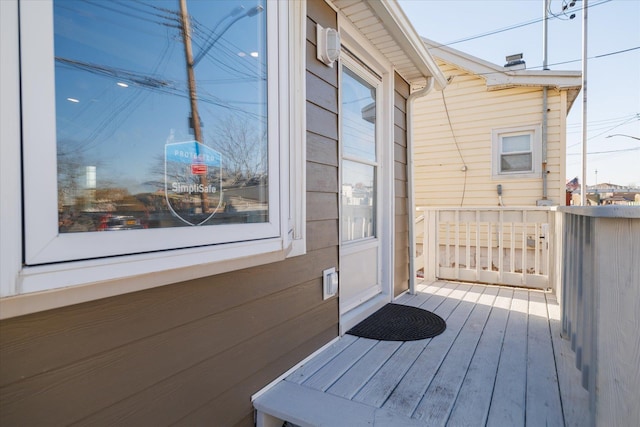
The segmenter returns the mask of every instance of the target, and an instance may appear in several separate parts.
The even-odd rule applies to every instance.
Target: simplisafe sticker
[[[190,225],[200,225],[212,218],[221,205],[221,156],[219,152],[207,146],[196,141],[165,144],[165,197],[170,210],[177,218]]]

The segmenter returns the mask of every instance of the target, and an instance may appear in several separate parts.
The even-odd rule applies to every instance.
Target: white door
[[[381,84],[379,78],[354,62],[343,60],[341,68],[341,81],[340,85],[341,105],[340,116],[341,160],[340,164],[341,186],[340,226],[341,230],[340,265],[341,286],[340,291],[340,312],[343,314],[359,306],[382,292],[380,261],[380,245],[379,184],[380,180],[379,125],[378,91]]]

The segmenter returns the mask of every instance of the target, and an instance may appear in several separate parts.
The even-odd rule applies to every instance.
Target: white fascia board
[[[420,71],[424,77],[433,77],[435,81],[435,85],[438,90],[442,90],[447,84],[446,78],[438,66],[436,61],[425,46],[417,32],[396,0],[382,0],[378,1],[366,2],[374,11],[402,49],[413,62]],[[418,82],[408,82],[413,85]]]
[[[434,57],[485,79],[488,91],[520,86],[528,87],[552,87],[560,90],[581,89],[582,79],[580,71],[532,70],[510,70],[474,56],[441,44],[423,37],[423,41]]]

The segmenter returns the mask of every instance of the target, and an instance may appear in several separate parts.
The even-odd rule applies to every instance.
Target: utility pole
[[[194,137],[197,142],[203,143],[202,131],[198,109],[193,55],[191,39],[191,31],[189,18],[187,10],[186,0],[180,0],[181,24],[182,35],[184,46],[186,61],[187,78],[188,82],[189,94],[191,113],[191,124],[194,131]],[[207,193],[203,191],[201,194],[201,203],[202,213],[206,213],[208,209]],[[206,189],[207,181],[206,175],[199,175],[200,182]]]
[[[587,160],[587,56],[588,14],[588,0],[583,0],[583,16],[582,39],[582,76],[583,80],[582,85],[582,153],[582,172],[581,195],[581,205],[586,207],[587,201],[587,189],[586,182]]]

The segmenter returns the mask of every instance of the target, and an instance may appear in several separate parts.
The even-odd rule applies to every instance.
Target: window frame
[[[201,229],[181,227],[149,230],[127,230],[125,237],[118,241],[119,233],[70,233],[60,238],[57,221],[55,121],[53,58],[53,2],[31,2],[12,0],[2,9],[12,11],[3,20],[3,38],[20,44],[4,51],[3,60],[20,51],[21,72],[3,79],[3,88],[20,83],[21,93],[2,100],[3,112],[15,105],[12,114],[22,119],[22,129],[15,133],[3,132],[2,189],[9,188],[6,177],[23,184],[16,193],[23,197],[23,216],[3,216],[0,225],[3,238],[2,253],[20,248],[22,259],[4,259],[0,298],[3,308],[1,318],[149,288],[272,262],[305,253],[304,141],[298,137],[305,134],[307,128],[297,113],[292,119],[288,113],[305,109],[304,74],[305,42],[306,6],[297,2],[291,7],[285,2],[270,2],[267,11],[268,51],[269,95],[268,104],[270,111],[279,111],[269,117],[269,165],[271,178],[269,188],[269,223],[240,225],[246,237],[203,242]],[[125,247],[131,238],[145,241],[134,254],[130,251],[108,252],[88,258],[80,254],[90,246],[103,245],[90,240],[97,235],[105,235],[109,244]],[[13,296],[24,297],[37,291],[70,291],[69,299],[50,297],[32,306],[20,302],[12,305]],[[54,207],[53,214],[41,215],[42,200],[29,193],[38,189],[49,192],[46,203]],[[166,243],[190,230],[189,245],[176,248]],[[71,249],[71,260],[52,257],[52,253],[70,244],[79,246]],[[19,151],[22,141],[22,169],[6,153]],[[36,70],[44,85],[29,84],[29,70]],[[31,30],[35,26],[50,37],[45,46]],[[39,168],[43,167],[42,158],[46,158],[45,176]],[[44,97],[52,102],[33,102]],[[34,144],[41,137],[48,143]],[[16,310],[3,310],[10,305]],[[38,119],[38,126],[29,125]]]
[[[492,179],[516,179],[537,178],[541,178],[541,168],[540,164],[541,150],[541,126],[538,124],[530,125],[502,128],[492,130]],[[531,150],[523,153],[531,153],[531,157],[532,161],[531,170],[521,171],[503,171],[501,162],[503,153],[502,149],[503,145],[503,138],[511,136],[520,136],[521,135],[530,135],[531,146]]]

